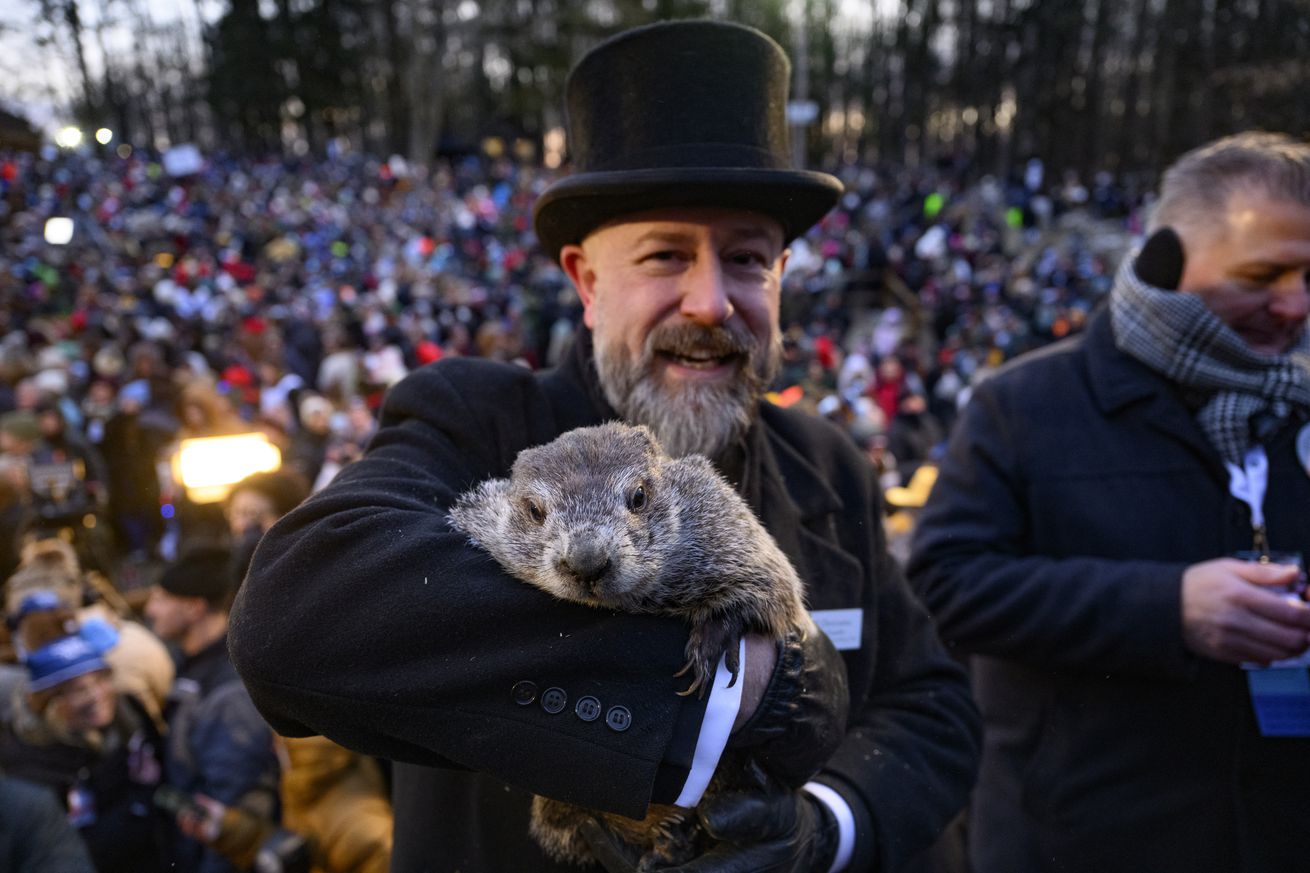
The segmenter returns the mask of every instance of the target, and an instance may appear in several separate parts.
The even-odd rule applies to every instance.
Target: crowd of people
[[[181,438],[262,430],[280,447],[287,462],[318,488],[361,451],[383,392],[410,371],[445,356],[474,355],[538,368],[555,364],[580,320],[581,304],[557,265],[538,250],[530,226],[531,203],[554,174],[538,168],[469,157],[442,164],[430,173],[396,159],[253,160],[214,155],[196,172],[171,176],[165,157],[139,150],[126,157],[63,152],[0,155],[0,397],[7,458],[30,456],[47,473],[27,511],[50,528],[94,514],[103,521],[96,558],[107,572],[115,555],[172,555],[186,496],[158,465]],[[887,472],[886,484],[901,484],[935,451],[974,383],[1007,359],[1078,330],[1107,290],[1115,261],[1137,226],[1138,204],[1103,178],[1089,190],[1069,179],[1056,186],[961,182],[962,171],[943,166],[911,171],[852,166],[839,170],[847,189],[837,209],[793,244],[784,281],[784,364],[774,399],[838,420]],[[47,220],[72,218],[73,238],[61,246],[45,241]],[[77,489],[56,476],[55,460],[77,462]],[[13,544],[5,539],[0,561],[13,566]],[[6,512],[18,513],[22,501],[5,499]]]
[[[0,154],[0,561],[10,637],[0,678],[0,787],[34,815],[50,812],[13,779],[56,787],[67,821],[83,841],[40,837],[60,871],[95,870],[240,870],[261,851],[319,870],[384,870],[391,841],[384,768],[325,740],[277,738],[259,716],[226,659],[227,612],[255,541],[275,520],[363,454],[385,392],[410,372],[441,358],[471,356],[541,368],[558,364],[581,321],[583,305],[556,260],[537,246],[530,211],[556,173],[507,161],[462,157],[427,168],[360,156],[261,160],[216,154],[180,173],[167,156],[140,150]],[[835,420],[878,467],[883,486],[907,485],[918,467],[938,461],[951,423],[976,386],[1005,360],[1080,330],[1109,289],[1116,260],[1138,226],[1140,199],[1102,177],[1086,188],[1073,179],[974,180],[968,169],[946,164],[916,169],[864,166],[836,168],[846,190],[836,209],[791,245],[782,287],[782,368],[769,399]],[[168,463],[182,439],[260,431],[281,450],[282,471],[247,481],[218,505],[193,499]],[[56,244],[45,235],[49,218],[72,219],[72,239]]]

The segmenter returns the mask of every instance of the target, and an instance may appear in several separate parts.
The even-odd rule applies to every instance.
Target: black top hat
[[[623,213],[674,206],[720,206],[761,212],[780,221],[787,241],[803,233],[835,205],[843,190],[840,181],[827,174],[791,168],[786,117],[790,65],[781,47],[768,36],[752,28],[721,22],[693,20],[660,23],[625,31],[590,50],[571,71],[566,88],[574,173],[544,190],[534,209],[534,228],[545,251],[557,258],[563,245],[580,242],[590,231]]]

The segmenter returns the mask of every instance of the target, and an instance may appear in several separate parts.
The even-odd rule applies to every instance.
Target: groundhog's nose
[[[612,567],[612,562],[605,550],[589,546],[584,546],[569,550],[567,554],[558,561],[558,568],[561,573],[572,578],[589,590],[594,590],[595,586]]]

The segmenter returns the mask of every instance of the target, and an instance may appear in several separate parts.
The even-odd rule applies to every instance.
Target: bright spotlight
[[[96,141],[102,145],[106,145],[113,139],[113,132],[107,128],[101,128],[96,131],[95,136]]]
[[[281,464],[280,452],[263,433],[254,432],[229,436],[188,439],[182,440],[172,462],[174,478],[185,487],[188,496],[194,503],[209,503],[223,500],[234,485],[253,473],[275,471]]]
[[[74,235],[74,223],[72,219],[67,217],[52,217],[47,220],[44,230],[44,237],[47,243],[60,246],[68,244]]]
[[[76,127],[70,126],[62,129],[57,133],[55,138],[56,144],[64,148],[71,149],[75,148],[80,145],[83,139],[82,131]]]

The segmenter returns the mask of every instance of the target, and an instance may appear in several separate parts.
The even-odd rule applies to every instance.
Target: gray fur
[[[681,616],[693,626],[687,652],[692,684],[686,693],[703,692],[712,679],[719,656],[727,652],[735,678],[737,642],[746,631],[778,638],[805,621],[801,583],[789,561],[732,486],[700,455],[670,460],[648,429],[614,422],[567,432],[549,444],[521,451],[508,479],[485,481],[460,497],[450,513],[450,522],[493,556],[511,574],[563,600],[629,612]],[[642,488],[647,502],[640,510],[629,507],[635,489]],[[531,505],[545,514],[542,522],[532,518]]]
[[[690,687],[681,694],[706,693],[721,655],[737,681],[739,639],[749,631],[780,640],[793,628],[807,624],[801,582],[788,560],[742,498],[702,455],[670,459],[647,427],[612,423],[569,431],[548,444],[520,452],[507,479],[487,480],[460,496],[449,515],[450,523],[491,554],[507,572],[561,599],[595,607],[683,617],[691,626],[684,672],[691,675]],[[695,838],[688,811],[654,806],[643,822],[602,814],[610,828],[646,850],[640,870],[691,858]],[[577,828],[595,813],[541,797],[534,798],[531,828],[534,837],[555,859],[577,863],[592,860]],[[641,487],[645,506],[634,507],[633,496]]]

